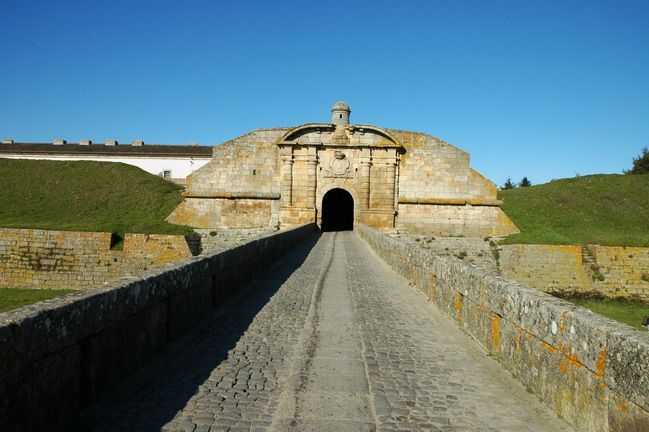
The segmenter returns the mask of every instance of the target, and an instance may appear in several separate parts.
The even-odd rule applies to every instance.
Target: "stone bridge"
[[[648,402],[649,339],[643,335],[452,258],[432,258],[370,228],[319,234],[307,226],[258,240],[210,257],[198,257],[92,293],[80,293],[20,312],[0,316],[0,372],[0,430],[39,430],[43,427],[66,430],[121,431],[239,431],[248,430],[343,431],[494,431],[649,430]]]

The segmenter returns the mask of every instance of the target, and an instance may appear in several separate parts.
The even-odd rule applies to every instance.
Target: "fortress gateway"
[[[385,129],[369,125],[349,123],[351,110],[345,102],[338,102],[333,106],[331,123],[311,123],[291,128],[258,129],[214,148],[212,160],[189,176],[184,200],[167,219],[171,222],[190,225],[197,228],[242,228],[283,227],[315,222],[325,229],[349,229],[360,223],[380,229],[440,235],[489,236],[507,235],[519,231],[500,208],[495,185],[470,167],[469,154],[439,139],[422,133]]]

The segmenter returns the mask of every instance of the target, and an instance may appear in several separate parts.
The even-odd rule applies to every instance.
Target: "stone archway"
[[[324,194],[322,201],[322,212],[321,225],[322,231],[336,231],[353,230],[354,222],[354,200],[351,194],[346,190],[339,188],[333,188]]]

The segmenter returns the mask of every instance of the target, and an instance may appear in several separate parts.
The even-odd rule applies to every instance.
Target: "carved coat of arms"
[[[336,151],[333,158],[331,158],[329,164],[329,168],[325,169],[325,177],[344,178],[350,178],[350,162],[344,153],[340,151]]]

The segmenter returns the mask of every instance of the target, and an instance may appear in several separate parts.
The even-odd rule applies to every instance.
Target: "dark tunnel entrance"
[[[340,188],[336,188],[329,191],[324,195],[322,203],[322,216],[321,225],[322,231],[341,231],[353,229],[354,215],[354,202],[350,193]]]

